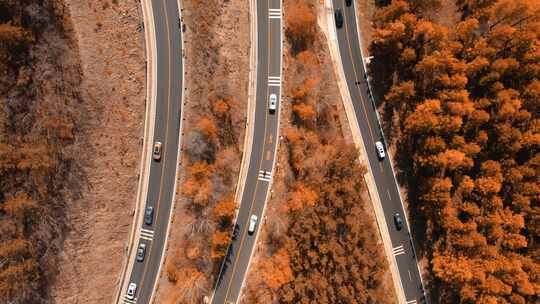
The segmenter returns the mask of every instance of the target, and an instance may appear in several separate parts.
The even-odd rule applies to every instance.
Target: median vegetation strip
[[[319,1],[284,1],[286,43],[285,50],[284,94],[281,125],[284,137],[279,149],[279,160],[272,190],[274,194],[268,203],[267,215],[260,238],[261,242],[249,271],[242,303],[271,303],[275,302],[294,303],[395,303],[395,296],[388,290],[393,290],[387,264],[382,253],[381,246],[362,177],[366,169],[358,160],[358,153],[345,135],[348,131],[341,122],[345,115],[339,96],[328,51],[316,23],[315,7]]]
[[[434,303],[533,303],[538,301],[540,281],[540,260],[538,255],[540,175],[540,80],[540,3],[536,1],[517,0],[479,1],[457,1],[460,17],[450,28],[442,25],[432,18],[445,1],[395,1],[377,11],[370,52],[373,57],[371,65],[374,87],[383,98],[380,107],[384,114],[385,132],[395,148],[395,157],[400,179],[407,188],[410,216],[421,255],[429,261],[428,269],[430,274],[428,285]]]
[[[164,270],[155,300],[160,303],[198,303],[212,291],[230,240],[237,207],[235,199],[239,168],[242,156],[248,88],[250,36],[249,5],[246,1],[235,0],[225,3],[218,1],[182,1],[182,16],[186,27],[185,38],[185,86],[184,131],[178,189]]]

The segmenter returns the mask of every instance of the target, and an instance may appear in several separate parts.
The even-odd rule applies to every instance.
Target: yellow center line
[[[349,32],[347,18],[346,9],[342,9],[345,16],[344,21],[346,33],[346,37],[348,46],[349,53],[352,65],[353,65],[353,71],[355,75],[355,86],[358,91],[364,111],[365,118],[368,125],[368,129],[370,134],[371,140],[374,141],[374,137],[372,132],[371,127],[370,121],[367,115],[367,110],[365,105],[365,101],[363,98],[362,93],[359,87],[356,83],[361,78],[358,78],[358,76],[356,72],[356,67],[352,53],[352,49],[349,37]],[[362,57],[361,60],[365,60]]]
[[[168,79],[167,102],[166,129],[165,138],[163,145],[165,148],[161,150],[163,150],[163,156],[161,161],[163,162],[160,179],[160,190],[159,192],[155,210],[154,215],[155,216],[154,227],[158,226],[157,219],[158,218],[161,199],[163,187],[163,178],[165,170],[166,149],[168,140],[168,135],[170,115],[171,91],[171,53],[170,40],[167,39],[168,61]],[[144,287],[144,283],[148,266],[148,263],[150,260],[149,256],[145,260],[143,272],[139,288]],[[166,29],[167,37],[170,37],[169,24],[169,18],[166,7],[164,11],[166,25]],[[156,235],[156,229],[154,229],[154,234],[150,243],[148,250],[150,256]]]
[[[235,273],[239,256],[242,249],[243,244],[245,240],[247,229],[246,229],[248,225],[245,225],[242,235],[241,241],[238,250],[237,254],[234,261],[230,279],[224,299],[227,300],[230,290]],[[269,92],[268,78],[270,75],[270,56],[268,53],[267,68],[267,77],[263,81],[267,82],[266,90],[265,101],[267,97]],[[252,200],[250,205],[250,209],[248,215],[248,222],[250,216],[249,216],[252,212],[256,196],[259,183],[258,177],[257,179],[255,189]],[[270,18],[268,18],[268,33],[267,37],[268,43],[268,50],[271,50],[271,25]],[[268,119],[268,113],[266,110],[266,101],[265,103],[265,121],[264,134],[266,134]],[[264,151],[264,142],[263,144],[263,149],[261,149],[261,153],[260,158],[262,160]],[[269,10],[268,1],[267,2],[266,14],[268,15]],[[258,172],[260,172],[262,161],[259,164]],[[263,220],[259,219],[259,224]],[[280,73],[281,75],[281,68]]]

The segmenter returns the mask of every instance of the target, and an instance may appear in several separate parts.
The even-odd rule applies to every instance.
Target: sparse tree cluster
[[[63,28],[57,21],[60,15],[57,1],[40,1],[24,0],[20,1],[0,0],[0,196],[0,303],[44,303],[48,301],[48,285],[56,269],[56,256],[64,235],[66,198],[68,185],[78,189],[79,185],[73,184],[73,169],[76,164],[66,151],[75,138],[76,128],[70,102],[77,98],[76,88],[64,87],[57,90],[67,93],[66,100],[60,104],[57,100],[37,100],[43,79],[36,79],[33,73],[35,59],[33,53],[44,32],[53,32],[62,38]],[[49,55],[53,67],[57,58],[57,52],[51,51]]]
[[[232,126],[231,113],[235,101],[231,98],[216,98],[208,101],[207,109],[196,122],[194,128],[187,133],[187,161],[183,167],[186,178],[180,186],[180,190],[189,205],[187,209],[195,220],[190,223],[183,223],[186,227],[186,241],[190,245],[177,253],[178,257],[170,260],[167,269],[169,281],[176,284],[179,288],[170,299],[171,303],[175,303],[179,301],[196,302],[208,290],[209,280],[217,275],[231,238],[232,226],[236,211],[237,205],[234,199],[234,192],[237,179],[235,166],[240,162],[240,152],[237,144],[239,135]],[[187,270],[199,274],[193,282],[178,281],[178,278],[183,277]],[[194,284],[197,288],[193,291],[189,286]],[[191,268],[185,263],[189,261]]]
[[[539,243],[540,219],[540,2],[523,0],[459,1],[463,19],[451,30],[423,17],[417,1],[397,0],[382,9],[377,14],[377,28],[370,49],[375,58],[371,66],[375,84],[381,88],[387,130],[397,147],[397,164],[408,187],[413,217],[425,229],[426,237],[423,248],[430,261],[434,301],[441,303],[537,303],[540,295],[540,251]]]
[[[284,201],[280,203],[280,214],[267,221],[269,233],[266,247],[267,251],[252,270],[259,275],[250,282],[250,289],[245,298],[245,303],[391,303],[395,300],[388,291],[384,290],[383,278],[388,268],[378,241],[377,231],[367,210],[369,206],[362,196],[366,191],[362,177],[366,169],[359,163],[357,150],[344,142],[337,111],[337,102],[329,98],[320,75],[323,69],[319,50],[324,48],[312,19],[303,16],[314,16],[314,5],[309,1],[286,1],[286,9],[289,15],[286,25],[292,55],[285,76],[288,82],[286,95],[291,96],[290,127],[281,130],[285,140],[280,149],[286,150],[286,164],[281,163],[280,169],[286,167],[285,183],[289,186]],[[309,45],[299,48],[299,37],[309,37]],[[290,12],[301,12],[302,18],[295,18]],[[281,229],[282,217],[286,218],[285,229]]]
[[[234,219],[238,207],[234,197],[238,178],[238,169],[242,155],[241,148],[245,114],[241,109],[242,103],[247,103],[231,93],[233,84],[231,79],[229,62],[224,62],[220,45],[212,34],[216,29],[218,17],[224,9],[224,4],[219,1],[186,1],[184,9],[188,12],[184,18],[187,25],[196,24],[184,38],[189,39],[189,47],[197,51],[188,60],[191,71],[197,81],[189,87],[190,93],[186,103],[188,116],[184,124],[185,136],[183,160],[181,166],[183,181],[177,187],[183,198],[182,211],[189,213],[189,221],[180,213],[176,217],[179,229],[184,229],[180,243],[174,256],[168,258],[166,269],[168,279],[174,286],[171,293],[166,298],[166,303],[200,303],[214,285],[225,257],[232,236]]]

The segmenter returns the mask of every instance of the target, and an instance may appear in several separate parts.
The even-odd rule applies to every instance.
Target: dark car
[[[137,251],[136,260],[139,262],[143,262],[144,260],[146,249],[146,244],[142,243],[140,243],[138,248]]]
[[[400,214],[398,213],[397,212],[394,216],[394,222],[397,230],[401,230],[403,227],[403,220]]]
[[[153,219],[153,207],[149,206],[147,206],[145,212],[145,216],[144,220],[146,225],[152,225]]]
[[[238,224],[235,224],[232,237],[233,240],[236,240],[240,231],[240,228]]]
[[[345,2],[347,7],[350,7],[352,4],[352,0],[346,0]]]
[[[339,8],[335,10],[335,20],[337,28],[342,28],[343,24],[343,16],[341,11]]]

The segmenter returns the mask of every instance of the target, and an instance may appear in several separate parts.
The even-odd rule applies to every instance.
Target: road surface
[[[359,37],[357,29],[354,0],[351,6],[347,7],[344,0],[333,0],[334,10],[340,9],[343,14],[344,20],[342,28],[337,28],[339,50],[348,87],[353,103],[354,110],[367,152],[369,165],[373,174],[379,195],[393,248],[393,254],[396,260],[407,304],[424,303],[424,290],[408,225],[406,224],[398,231],[394,223],[394,214],[399,213],[404,219],[406,214],[400,196],[396,180],[388,156],[383,161],[379,161],[375,146],[376,141],[383,141],[375,109],[368,93],[368,89],[361,51]]]
[[[166,237],[175,187],[180,128],[182,92],[183,88],[182,42],[178,4],[176,0],[151,0],[154,24],[144,24],[155,28],[157,79],[156,115],[154,133],[154,141],[162,142],[162,156],[159,162],[151,159],[149,185],[146,205],[154,208],[153,225],[144,225],[137,229],[137,237],[133,246],[137,246],[141,243],[146,243],[146,254],[143,262],[129,261],[133,266],[128,282],[137,284],[137,289],[134,301],[125,297],[126,290],[122,291],[119,303],[149,303],[158,278]]]
[[[279,113],[281,90],[281,54],[282,50],[281,23],[281,0],[258,0],[257,5],[257,74],[254,134],[250,161],[241,203],[236,223],[237,227],[237,233],[230,246],[219,276],[212,301],[214,304],[230,302],[235,303],[238,299],[254,248],[259,228],[263,221],[262,215],[269,192],[270,183],[273,172],[275,154],[278,141]],[[276,94],[278,101],[278,107],[273,114],[268,111],[268,99],[271,94]],[[253,213],[259,218],[255,233],[249,235],[248,231],[249,219]]]

